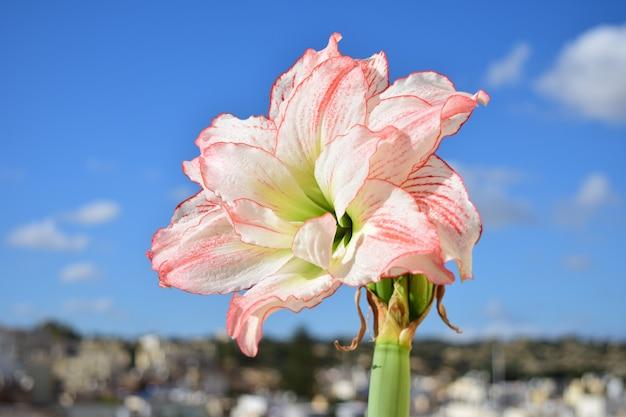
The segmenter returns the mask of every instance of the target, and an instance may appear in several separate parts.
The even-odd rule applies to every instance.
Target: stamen
[[[445,324],[451,329],[457,333],[462,333],[462,330],[458,327],[452,324],[448,319],[446,310],[442,302],[443,298],[445,294],[445,285],[438,285],[436,288],[437,306],[437,310],[440,317]]]
[[[360,306],[360,299],[362,287],[359,287],[355,294],[355,302],[360,322],[360,328],[358,333],[353,339],[349,345],[343,345],[337,340],[334,341],[334,345],[337,350],[342,351],[353,351],[358,347],[364,336],[366,332],[367,328],[367,323]]]

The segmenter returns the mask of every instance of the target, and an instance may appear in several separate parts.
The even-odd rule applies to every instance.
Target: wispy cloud
[[[65,251],[80,250],[85,248],[88,244],[88,240],[87,236],[81,234],[71,235],[66,234],[59,229],[57,223],[53,220],[49,219],[20,226],[11,231],[7,237],[7,243],[11,246],[20,248]]]
[[[524,175],[516,170],[502,167],[471,166],[454,162],[453,166],[459,170],[465,181],[470,193],[470,197],[480,211],[483,222],[488,226],[496,228],[520,224],[527,224],[534,222],[534,215],[531,205],[526,201],[513,195],[512,189],[524,180]]]
[[[552,68],[536,81],[536,88],[542,94],[556,100],[577,113],[593,119],[612,122],[626,122],[626,52],[626,25],[617,26],[603,25],[588,30],[563,48]]]
[[[25,175],[24,171],[12,167],[2,166],[0,169],[0,183],[18,183],[24,179]]]
[[[531,48],[529,44],[525,43],[519,43],[512,48],[507,55],[491,63],[488,68],[486,76],[486,80],[489,85],[493,87],[498,87],[516,83],[522,78],[525,65],[531,54]]]
[[[115,310],[112,298],[102,297],[96,298],[75,298],[67,300],[62,304],[62,308],[66,313],[79,314],[112,314]]]
[[[77,263],[73,263],[66,266],[60,271],[59,275],[61,282],[66,283],[70,283],[88,281],[98,278],[101,274],[98,268],[93,264],[89,262],[81,262]]]
[[[619,201],[619,197],[606,174],[599,172],[595,172],[590,174],[583,179],[577,191],[574,196],[560,203],[557,208],[557,220],[560,224],[568,226],[582,226],[586,224],[600,211],[605,208],[615,204]]]
[[[170,190],[169,197],[173,200],[179,202],[184,200],[195,194],[197,191],[197,187],[188,186],[186,185],[181,185]]]
[[[98,174],[110,174],[116,172],[118,169],[117,165],[113,162],[96,158],[90,158],[85,161],[84,165],[86,170],[93,173]]]
[[[567,270],[574,272],[583,272],[588,270],[591,265],[591,260],[588,256],[580,254],[571,254],[573,255],[568,255],[562,258],[561,265]]]
[[[120,205],[114,201],[104,200],[100,200],[89,203],[82,206],[67,215],[68,219],[73,222],[85,225],[99,224],[111,221],[117,217],[121,210]]]

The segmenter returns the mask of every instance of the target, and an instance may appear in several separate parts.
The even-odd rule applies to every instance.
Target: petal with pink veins
[[[193,293],[203,294],[226,293],[248,288],[279,269],[292,257],[291,250],[280,250],[249,245],[241,242],[238,235],[234,233],[226,215],[220,206],[209,203],[201,192],[181,204],[176,210],[169,226],[158,231],[155,235],[148,255],[152,262],[153,269],[158,272],[161,286],[178,288]]]
[[[336,220],[331,213],[327,213],[322,216],[305,221],[297,232],[293,240],[292,249],[295,256],[324,269],[328,268],[331,259],[333,242],[337,228]]]
[[[279,217],[270,209],[248,199],[243,198],[234,201],[234,202],[225,206],[236,233],[240,236],[243,242],[255,245],[273,248],[290,248],[295,235],[298,230],[298,226]]]
[[[227,330],[229,335],[236,340],[242,352],[248,356],[256,356],[258,349],[258,344],[262,336],[262,325],[266,318],[272,313],[280,309],[288,309],[294,312],[298,312],[305,308],[311,308],[318,304],[325,298],[333,294],[341,284],[321,269],[300,259],[294,258],[279,271],[265,279],[242,295],[235,294],[232,300],[227,318]]]
[[[309,76],[315,67],[331,58],[341,56],[337,46],[342,37],[340,33],[333,33],[330,37],[326,48],[320,51],[316,51],[312,49],[306,50],[302,57],[297,60],[289,70],[279,76],[272,87],[270,98],[269,118],[279,124],[282,119],[286,104],[291,97],[295,89],[303,80]]]
[[[380,93],[389,87],[388,63],[384,52],[379,52],[366,59],[358,60],[364,72],[368,87],[368,91],[366,97],[368,99]]]
[[[433,155],[425,165],[413,172],[407,180],[401,185],[404,190],[410,193],[431,222],[436,225],[443,252],[447,260],[455,258],[462,280],[472,277],[472,250],[481,233],[481,224],[479,214],[469,198],[462,180],[458,174],[437,156]]]
[[[357,62],[347,57],[330,58],[314,69],[310,76],[297,87],[286,108],[285,116],[278,130],[276,155],[290,170],[305,190],[316,188],[313,173],[315,161],[324,145],[356,124],[363,124],[365,120],[367,84],[362,70]]]
[[[273,152],[275,147],[277,130],[273,121],[269,120],[262,116],[253,116],[246,119],[242,120],[230,114],[221,114],[215,118],[210,126],[202,131],[196,140],[196,144],[201,151],[215,143],[221,142],[236,143],[242,143],[261,148],[269,152]]]
[[[186,176],[192,181],[198,184],[203,188],[203,192],[207,200],[215,204],[219,204],[219,198],[210,190],[206,189],[203,182],[201,174],[200,165],[200,157],[196,157],[190,161],[183,161],[183,171]]]
[[[382,129],[389,126],[393,126],[407,135],[411,140],[413,159],[418,164],[422,164],[434,153],[443,137],[456,133],[464,122],[468,119],[478,102],[478,95],[470,96],[463,93],[455,93],[442,102],[432,105],[423,99],[416,96],[405,95],[392,97],[383,99],[373,108],[368,117],[368,128],[375,130]]]
[[[370,158],[368,178],[385,180],[397,185],[401,184],[413,170],[415,165],[421,162],[421,155],[413,150],[413,143],[408,135],[392,126],[390,126],[379,132],[381,139],[374,155]]]
[[[383,276],[389,275],[398,265],[406,272],[430,272],[429,277],[434,282],[440,278],[432,276],[432,267],[421,264],[424,258],[416,255],[432,255],[436,257],[439,252],[439,241],[435,228],[428,220],[409,193],[386,181],[368,179],[348,207],[346,212],[351,217],[353,228],[352,237],[341,258],[334,258],[329,271],[344,283],[353,286],[358,286],[377,281]]]
[[[356,195],[368,175],[369,167],[368,161],[376,151],[380,136],[361,125],[356,125],[347,134],[338,137],[327,145],[321,153],[315,164],[315,178],[326,200],[332,204],[338,219],[342,218],[346,208]]]
[[[272,210],[283,219],[296,221],[303,220],[323,214],[323,210],[313,203],[304,193],[294,178],[284,165],[276,157],[262,149],[243,144],[227,143],[217,143],[203,150],[201,169],[204,185],[211,190],[228,204],[243,198],[252,200],[259,204]]]

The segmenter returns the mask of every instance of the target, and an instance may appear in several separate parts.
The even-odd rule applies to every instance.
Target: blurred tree
[[[305,328],[302,327],[297,329],[288,346],[282,371],[283,375],[283,384],[285,389],[293,392],[300,397],[307,398],[311,398],[315,391],[315,371],[318,365],[316,357],[313,351],[314,341]]]
[[[42,331],[49,334],[54,337],[60,339],[68,340],[77,341],[81,339],[81,335],[74,329],[68,325],[54,320],[51,320],[42,322],[38,327],[38,330]]]

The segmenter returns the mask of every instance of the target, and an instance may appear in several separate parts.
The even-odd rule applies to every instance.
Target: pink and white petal
[[[398,79],[386,90],[379,95],[381,100],[393,97],[409,95],[417,97],[433,105],[437,103],[445,102],[449,96],[456,93],[455,86],[448,78],[441,74],[432,71],[414,72],[406,77]]]
[[[389,87],[389,83],[388,62],[385,53],[381,51],[382,52],[377,53],[366,59],[359,60],[359,62],[365,75],[365,77],[368,87],[366,98],[368,99],[379,94]]]
[[[270,101],[269,118],[275,121],[278,125],[282,119],[286,104],[291,97],[295,89],[304,79],[308,77],[316,66],[331,58],[341,56],[337,46],[342,37],[340,33],[333,33],[330,37],[326,48],[320,51],[309,49],[299,58],[289,70],[279,76],[273,85],[270,97]]]
[[[200,157],[196,157],[190,161],[183,161],[183,172],[189,179],[203,187],[203,193],[207,200],[214,204],[219,204],[219,199],[212,191],[205,188],[202,179],[200,168]]]
[[[262,327],[264,322],[270,314],[280,309],[288,309],[294,312],[298,312],[305,308],[311,308],[318,304],[325,298],[333,294],[341,284],[319,268],[300,259],[294,258],[278,272],[266,278],[243,295],[235,295],[232,300],[227,318],[227,330],[229,335],[236,340],[242,352],[248,356],[253,356],[257,354],[259,341],[262,337]]]
[[[313,203],[304,193],[294,178],[284,165],[275,156],[264,150],[244,144],[226,143],[217,143],[203,150],[201,169],[203,180],[205,187],[214,192],[227,204],[231,204],[236,200],[244,198],[252,200],[259,204],[272,210],[280,217],[286,220],[298,221],[303,220],[323,214],[323,210]]]
[[[465,93],[453,95],[448,98],[443,106],[441,113],[441,117],[442,123],[440,136],[442,137],[454,135],[470,116],[477,105],[480,104],[486,105],[489,101],[489,96],[482,90],[471,96]]]
[[[419,153],[414,151],[412,142],[408,135],[391,125],[379,133],[381,140],[376,151],[369,161],[369,169],[368,178],[385,180],[396,185],[401,184],[413,170],[415,165],[421,162],[422,157]]]
[[[386,181],[368,179],[346,211],[352,220],[353,228],[352,237],[341,259],[334,259],[329,271],[347,285],[358,286],[377,281],[394,267],[394,262],[402,259],[409,255],[424,254],[435,254],[439,252],[439,240],[435,229],[422,212],[411,195],[400,188]]]
[[[214,119],[209,127],[203,130],[197,138],[195,144],[202,150],[217,142],[241,143],[261,148],[269,152],[273,152],[275,147],[277,130],[273,121],[269,120],[262,116],[252,116],[244,120],[239,119],[231,114],[221,114]]]
[[[470,200],[461,178],[454,170],[438,157],[433,155],[425,165],[413,172],[407,180],[402,184],[402,188],[411,194],[424,213],[428,216],[429,220],[436,226],[446,260],[455,259],[462,279],[466,279],[472,277],[472,250],[480,236],[482,228],[479,214]]]
[[[423,274],[433,283],[439,285],[450,284],[454,282],[454,274],[445,267],[440,251],[431,253],[424,254],[422,253],[414,253],[405,255],[393,261],[386,273],[387,276],[393,277],[405,274]]]
[[[441,104],[448,100],[451,95],[462,95],[473,98],[477,102],[483,105],[487,105],[489,101],[489,96],[484,91],[480,90],[474,95],[457,91],[453,83],[444,75],[432,71],[414,72],[406,77],[397,80],[386,90],[380,94],[380,100],[403,95],[410,95],[418,97],[432,105]]]
[[[399,139],[402,146],[410,146],[409,154],[413,164],[422,164],[434,151],[440,142],[441,120],[441,108],[431,106],[421,99],[414,96],[399,96],[382,100],[370,113],[368,121],[368,127],[373,130],[379,130],[392,126],[404,133],[410,138],[410,143]]]
[[[227,293],[251,287],[260,280],[281,268],[292,256],[289,250],[280,250],[258,247],[242,243],[234,232],[224,211],[219,206],[209,203],[202,193],[198,194],[182,203],[176,210],[169,226],[158,231],[153,238],[152,246],[148,253],[153,269],[158,272],[161,286],[178,288],[190,292],[202,294]]]
[[[319,217],[305,221],[297,232],[293,240],[292,249],[294,255],[303,260],[325,269],[329,266],[332,253],[333,242],[337,227],[336,221],[334,217],[331,213],[327,213]]]
[[[276,151],[276,156],[285,164],[304,187],[309,188],[314,182],[312,177],[315,161],[324,145],[356,124],[363,124],[365,120],[365,98],[367,87],[363,72],[357,62],[347,57],[339,57],[329,59],[314,69],[310,76],[297,87],[287,106],[284,119],[279,127]]]
[[[374,130],[382,129],[392,125],[410,137],[411,141],[413,161],[417,164],[422,164],[434,153],[443,137],[455,134],[469,117],[480,100],[481,93],[471,96],[461,93],[456,93],[448,96],[445,101],[430,105],[424,100],[415,96],[399,96],[383,99],[374,107],[368,117],[368,127]]]
[[[291,248],[292,242],[298,230],[298,226],[283,219],[278,216],[270,209],[248,199],[239,199],[225,206],[235,231],[240,237],[243,242],[259,246],[274,248]]]
[[[183,161],[182,165],[184,174],[192,181],[202,186],[203,184],[202,177],[200,169],[200,157],[197,157],[189,161]]]
[[[369,169],[368,161],[376,151],[380,136],[361,125],[356,125],[346,135],[340,136],[328,144],[321,153],[316,162],[314,174],[318,184],[327,201],[333,205],[337,218],[341,219],[348,205],[356,195],[368,175]]]

